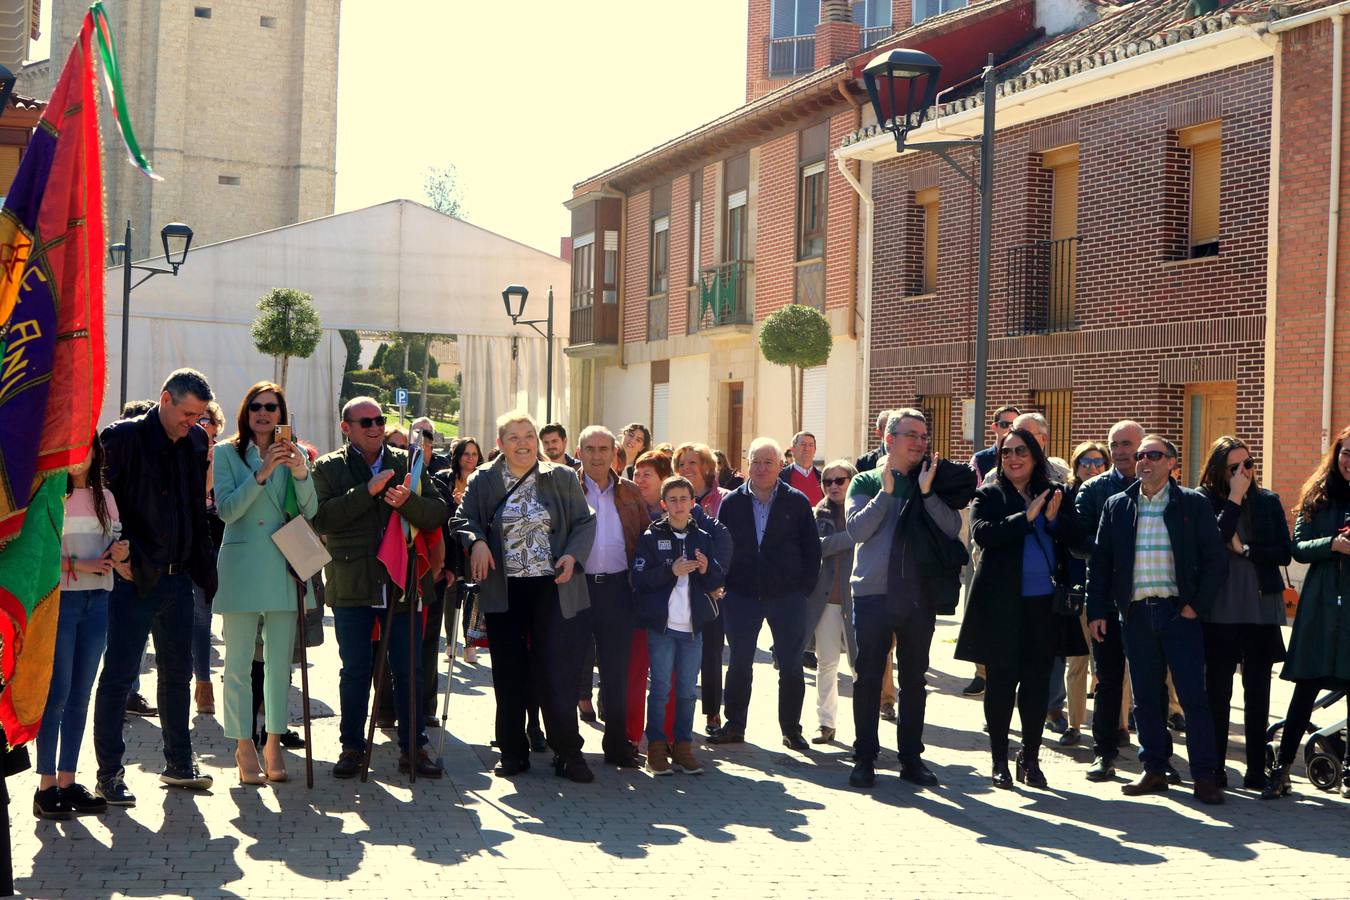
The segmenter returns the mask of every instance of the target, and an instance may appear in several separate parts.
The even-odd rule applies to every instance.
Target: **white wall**
[[[689,356],[675,357],[670,360],[671,401],[669,426],[672,442],[676,444],[691,442],[713,443],[709,429],[711,420],[710,399],[710,357],[707,353]]]
[[[831,356],[827,364],[828,375],[827,431],[823,441],[818,435],[818,455],[827,463],[841,457],[853,460],[862,453],[857,444],[859,407],[858,396],[857,371],[858,341],[836,335]]]
[[[757,358],[753,401],[755,411],[753,423],[746,422],[747,432],[743,441],[746,448],[755,437],[765,436],[777,440],[786,451],[793,434],[793,399],[795,395],[795,386],[788,367],[769,363],[761,357]]]
[[[617,435],[623,427],[631,422],[638,422],[648,425],[651,414],[650,381],[650,365],[646,363],[634,363],[623,369],[616,366],[605,368],[599,394],[601,398],[600,408],[604,419],[602,423]]]

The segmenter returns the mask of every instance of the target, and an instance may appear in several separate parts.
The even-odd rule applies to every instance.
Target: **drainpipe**
[[[621,213],[618,256],[616,278],[618,327],[617,342],[617,365],[620,370],[626,370],[625,353],[625,322],[626,292],[626,257],[628,206],[628,195],[626,191],[618,191],[620,195]],[[605,186],[614,189],[612,185]]]
[[[1328,204],[1328,242],[1326,258],[1325,328],[1323,353],[1322,404],[1322,448],[1327,448],[1331,442],[1334,359],[1334,329],[1335,325],[1339,234],[1341,205],[1342,129],[1342,104],[1344,73],[1344,12],[1332,18],[1333,34],[1330,173]]]
[[[858,336],[856,324],[857,310],[858,272],[858,245],[855,244],[854,251],[849,262],[848,295],[849,299],[847,332],[850,339],[857,340]],[[853,126],[855,131],[862,127],[862,99],[852,94],[847,88],[848,80],[841,80],[837,86],[839,93],[854,109]],[[850,218],[854,227],[858,224],[859,203],[855,200],[852,206]],[[847,163],[839,161],[840,170],[847,172]],[[855,188],[855,194],[861,195]]]
[[[864,316],[862,340],[862,388],[861,403],[862,415],[861,436],[864,442],[859,446],[870,446],[872,437],[868,427],[870,423],[871,363],[872,352],[871,341],[872,312],[871,295],[872,265],[869,260],[863,271]],[[867,255],[872,256],[873,205],[869,190],[864,187],[848,168],[849,160],[839,157],[836,151],[836,163],[842,176],[861,200],[862,221],[859,225],[859,246],[855,251],[855,266],[858,252],[865,242]],[[851,304],[856,304],[857,292],[856,286],[851,295]],[[850,322],[854,319],[856,312],[850,312]]]

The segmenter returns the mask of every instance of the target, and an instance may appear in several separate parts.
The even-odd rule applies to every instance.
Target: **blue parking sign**
[[[395,396],[395,405],[402,407],[408,406],[409,402],[409,391],[405,388],[397,388]]]

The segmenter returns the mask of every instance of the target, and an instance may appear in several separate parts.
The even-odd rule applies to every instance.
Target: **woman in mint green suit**
[[[280,737],[287,731],[291,657],[297,630],[296,584],[271,536],[296,514],[312,519],[318,505],[306,454],[293,441],[277,439],[277,427],[289,421],[284,393],[279,385],[264,381],[251,386],[239,408],[237,434],[214,450],[214,484],[216,503],[225,528],[218,559],[219,587],[212,606],[222,616],[225,647],[223,687],[223,724],[225,735],[238,741],[235,756],[241,784],[256,784],[287,779]],[[260,621],[262,630],[264,671],[265,777],[252,738],[251,672]],[[313,594],[307,591],[306,608],[314,606]]]

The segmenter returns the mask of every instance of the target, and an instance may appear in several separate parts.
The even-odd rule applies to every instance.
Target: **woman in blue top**
[[[1077,534],[1071,505],[1064,503],[1063,485],[1052,483],[1039,441],[1026,429],[1015,429],[1003,438],[999,451],[996,481],[977,490],[971,520],[971,536],[983,552],[973,580],[955,657],[987,666],[984,707],[993,760],[992,779],[994,787],[1012,788],[1008,764],[1008,734],[1015,702],[1020,714],[1023,746],[1017,757],[1017,780],[1042,789],[1047,784],[1038,759],[1054,657],[1080,655],[1087,652],[1077,617],[1059,616],[1051,609],[1055,583],[1065,583],[1069,548]]]
[[[276,429],[290,421],[282,388],[272,382],[259,382],[249,389],[238,411],[238,432],[214,451],[214,485],[216,501],[225,529],[218,560],[219,587],[213,603],[214,611],[222,615],[225,650],[223,693],[223,727],[226,737],[237,740],[236,759],[241,783],[252,784],[287,780],[280,737],[287,731],[291,657],[298,625],[296,583],[271,535],[297,514],[311,519],[317,511],[317,496],[309,474],[308,455],[291,440],[278,439]],[[263,636],[265,745],[266,776],[261,772],[252,733],[251,672],[260,620]],[[306,606],[313,608],[313,597],[307,593]]]

